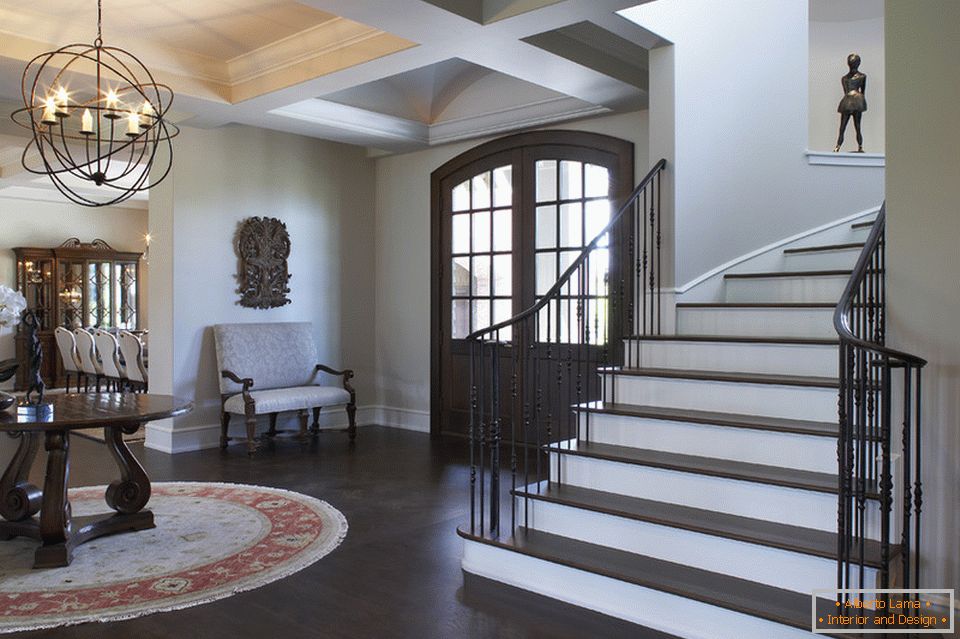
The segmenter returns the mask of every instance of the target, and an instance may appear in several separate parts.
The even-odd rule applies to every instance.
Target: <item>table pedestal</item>
[[[130,451],[123,439],[124,433],[131,434],[139,428],[139,423],[104,427],[106,444],[120,470],[121,477],[110,484],[105,493],[105,501],[115,512],[111,514],[73,518],[67,492],[69,473],[69,429],[56,429],[43,432],[29,431],[12,432],[10,436],[21,439],[18,449],[0,480],[0,515],[6,521],[0,521],[0,541],[19,536],[25,536],[41,541],[41,547],[36,551],[34,568],[60,567],[70,565],[74,548],[88,541],[106,535],[148,529],[155,527],[152,511],[144,510],[150,496],[150,480],[143,468]],[[30,470],[39,448],[41,435],[47,455],[46,474],[42,491],[28,482]]]

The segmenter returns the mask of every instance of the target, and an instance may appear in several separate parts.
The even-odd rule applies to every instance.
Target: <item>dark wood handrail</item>
[[[877,249],[885,229],[885,202],[881,208],[862,251],[835,310],[833,318],[834,327],[841,340],[854,346],[868,350],[895,362],[920,367],[926,366],[927,361],[917,356],[856,337],[850,326],[851,313],[858,288],[864,280],[870,267],[871,257]]]
[[[533,315],[545,307],[570,279],[605,235],[611,231],[625,213],[634,203],[656,176],[666,165],[666,159],[660,159],[651,169],[626,199],[607,225],[598,233],[541,299],[526,310],[508,319],[488,327],[475,331],[467,336],[465,340],[477,340],[486,334],[491,334],[510,326],[516,324]]]

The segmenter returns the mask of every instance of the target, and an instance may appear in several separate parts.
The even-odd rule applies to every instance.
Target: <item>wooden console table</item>
[[[126,393],[48,395],[53,411],[44,419],[19,416],[14,412],[0,412],[0,430],[20,440],[18,449],[0,480],[0,529],[0,541],[23,535],[40,540],[42,545],[36,551],[34,568],[64,567],[71,562],[73,550],[81,544],[104,535],[154,528],[153,513],[144,509],[150,497],[150,479],[123,440],[123,433],[131,434],[147,422],[185,414],[192,409],[192,404],[170,396]],[[105,493],[105,502],[115,513],[73,519],[67,492],[69,473],[69,436],[71,430],[103,426],[106,444],[119,468],[121,478],[111,483]],[[39,449],[42,437],[47,457],[46,472],[43,491],[28,482],[31,467]]]

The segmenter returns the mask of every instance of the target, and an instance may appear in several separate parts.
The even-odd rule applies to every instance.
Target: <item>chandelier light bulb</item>
[[[92,115],[88,107],[87,109],[84,110],[81,121],[81,133],[89,135],[93,133],[93,120]]]
[[[48,125],[54,125],[58,123],[56,115],[56,103],[54,97],[46,97],[41,123]]]

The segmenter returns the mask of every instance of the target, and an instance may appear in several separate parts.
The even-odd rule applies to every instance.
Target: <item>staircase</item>
[[[622,354],[576,369],[589,338],[590,320],[578,321],[584,338],[575,348],[558,341],[543,352],[543,317],[526,344],[515,322],[513,351],[504,356],[496,327],[478,340],[473,402],[475,413],[471,524],[458,530],[464,539],[463,570],[683,637],[719,639],[811,637],[811,591],[838,585],[838,490],[838,377],[839,341],[832,318],[872,226],[869,220],[851,225],[839,242],[784,249],[780,271],[726,274],[722,302],[676,304],[676,335],[647,334],[622,338]],[[877,482],[864,482],[862,581],[847,587],[880,587],[884,557]],[[646,272],[656,246],[639,245],[629,254],[644,266],[634,283],[636,304],[618,309],[626,326],[638,327],[655,280]],[[564,416],[542,415],[543,388],[552,384],[555,370],[568,379],[557,383],[557,392],[577,379],[570,425],[564,428]],[[627,210],[635,229],[648,226],[647,204]],[[597,394],[590,398],[590,371],[598,375]],[[887,543],[887,562],[897,555],[899,546]],[[507,423],[524,423],[525,427],[506,435]],[[475,380],[494,374],[485,391]],[[546,420],[534,442],[529,429]],[[615,303],[618,294],[615,283],[607,293]],[[535,388],[518,390],[519,378]],[[499,393],[510,377],[512,392]],[[532,364],[523,354],[536,351]]]

